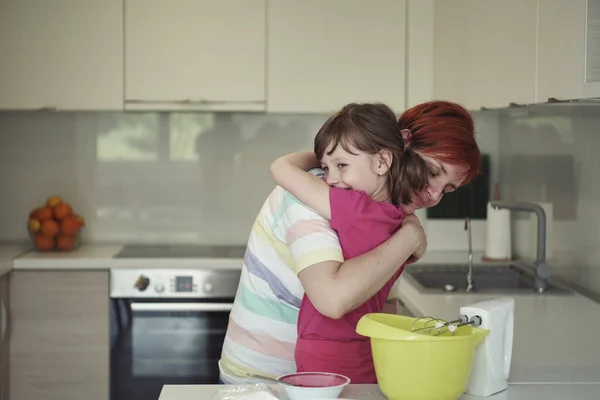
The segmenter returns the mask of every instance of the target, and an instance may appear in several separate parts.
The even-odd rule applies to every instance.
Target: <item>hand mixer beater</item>
[[[427,317],[417,318],[413,323],[411,331],[426,335],[437,336],[449,332],[452,336],[458,327],[470,325],[477,327],[481,325],[481,317],[475,315],[470,318],[465,315],[461,315],[458,319],[451,321],[447,321],[439,318]]]

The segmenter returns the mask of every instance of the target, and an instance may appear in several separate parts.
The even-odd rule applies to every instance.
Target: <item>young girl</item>
[[[423,159],[404,145],[404,140],[411,132],[401,129],[391,109],[381,104],[349,104],[326,121],[315,138],[314,153],[294,153],[275,160],[270,169],[276,182],[300,201],[331,221],[331,228],[337,231],[345,260],[353,258],[376,247],[390,237],[400,226],[405,215],[401,205],[410,203],[411,195],[422,191],[432,173]],[[305,294],[302,300],[298,320],[298,338],[295,349],[295,359],[298,371],[317,371],[341,373],[351,378],[353,383],[376,383],[369,339],[358,335],[355,330],[358,321],[365,314],[381,311],[393,285],[403,271],[404,265],[400,266],[382,289],[365,303],[338,319],[333,319],[321,314]],[[324,180],[306,171],[320,164],[324,174]]]

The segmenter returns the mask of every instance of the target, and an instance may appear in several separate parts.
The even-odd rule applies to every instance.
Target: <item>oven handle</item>
[[[172,312],[187,312],[191,311],[208,312],[226,312],[231,311],[233,304],[231,303],[195,303],[191,302],[175,303],[166,303],[154,302],[156,303],[149,302],[139,303],[133,302],[131,305],[131,311],[152,312],[159,312],[163,311]]]

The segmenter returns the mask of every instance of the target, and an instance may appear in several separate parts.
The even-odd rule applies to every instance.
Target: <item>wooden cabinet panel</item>
[[[63,110],[117,110],[123,108],[123,0],[52,0],[48,1],[30,0],[0,0],[0,109],[29,109],[52,108]]]
[[[351,102],[382,102],[390,106],[397,113],[403,112],[405,105],[405,29],[406,5],[404,0],[372,0],[367,2],[359,0],[273,0],[268,3],[267,88],[267,110],[277,112],[302,112],[331,113]]]
[[[10,399],[15,400],[108,400],[109,396],[109,271],[13,271],[10,280],[11,339],[10,348]]]

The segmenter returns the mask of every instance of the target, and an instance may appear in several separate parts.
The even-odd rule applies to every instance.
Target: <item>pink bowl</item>
[[[303,372],[284,375],[278,378],[289,400],[326,399],[334,399],[338,398],[344,387],[350,383],[350,379],[345,376],[337,374],[321,372]],[[291,386],[284,383],[292,384],[297,386]]]
[[[279,381],[292,384],[296,386],[307,388],[320,388],[342,386],[350,383],[350,379],[347,377],[339,374],[320,372],[302,372],[300,373],[294,373],[281,376],[278,379]]]

